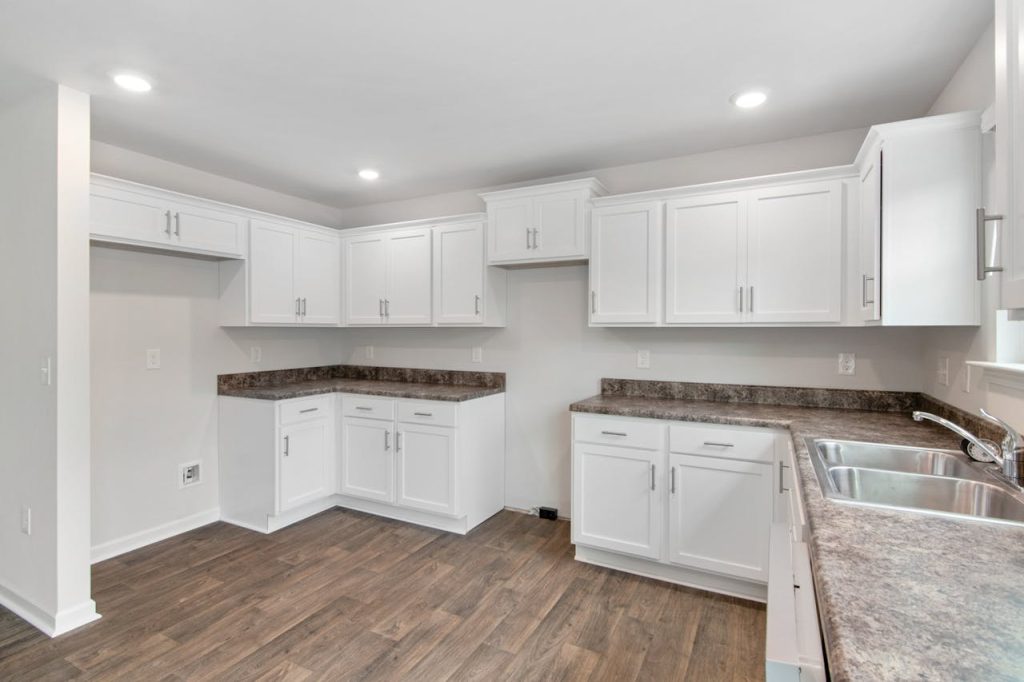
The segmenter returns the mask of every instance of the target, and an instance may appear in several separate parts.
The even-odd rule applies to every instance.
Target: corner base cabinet
[[[505,395],[500,394],[459,402],[401,399],[339,393],[277,401],[230,397],[220,397],[220,491],[222,520],[262,532],[271,532],[331,507],[338,506],[462,534],[504,508]]]
[[[763,601],[767,595],[770,530],[779,489],[775,478],[783,472],[775,451],[786,435],[763,429],[574,413],[573,417],[572,496],[572,538],[578,560],[712,591]]]

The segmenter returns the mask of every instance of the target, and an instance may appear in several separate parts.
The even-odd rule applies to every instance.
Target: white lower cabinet
[[[336,505],[463,534],[504,508],[505,401],[503,393],[457,403],[386,398],[352,394],[329,394],[281,401],[271,401],[222,396],[219,401],[220,421],[219,435],[221,515],[224,521],[268,533]]]
[[[578,413],[573,415],[572,533],[577,559],[679,583],[764,601],[768,577],[769,539],[775,500],[776,445],[781,435],[762,429],[627,418]]]

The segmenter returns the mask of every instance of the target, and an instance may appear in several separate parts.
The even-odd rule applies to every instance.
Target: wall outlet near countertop
[[[944,356],[938,358],[936,369],[936,378],[939,385],[945,386],[949,387],[949,358]]]
[[[851,376],[856,374],[856,357],[855,353],[839,353],[838,358],[837,371],[839,375],[844,375]]]
[[[482,363],[482,347],[473,347],[471,356],[472,362],[477,363]]]
[[[374,346],[368,344],[365,348],[365,359],[374,359]]]
[[[147,349],[146,354],[146,369],[151,370],[156,369],[160,369],[161,365],[161,352],[159,348]]]
[[[21,509],[21,532],[26,535],[31,535],[31,508],[24,504]]]
[[[970,393],[972,388],[972,366],[965,362],[964,365],[962,390],[966,393]]]
[[[262,350],[260,346],[250,346],[250,359],[253,364],[259,364],[262,359]]]
[[[637,368],[646,369],[650,368],[650,358],[651,358],[649,350],[637,350]]]

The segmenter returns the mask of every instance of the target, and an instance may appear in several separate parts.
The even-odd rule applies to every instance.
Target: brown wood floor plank
[[[218,522],[93,566],[94,594],[102,619],[58,639],[49,639],[6,610],[0,609],[0,680],[118,679],[181,682],[188,680],[500,680],[763,680],[765,615],[763,606],[575,562],[567,524],[502,511],[465,537],[344,510],[330,510],[268,536]]]

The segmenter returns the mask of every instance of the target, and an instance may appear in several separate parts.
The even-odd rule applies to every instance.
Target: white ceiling
[[[992,3],[982,0],[351,0],[0,0],[0,67],[25,70],[93,93],[95,139],[328,204],[345,206],[511,182],[909,118],[924,113],[992,17]],[[120,92],[109,80],[110,71],[133,69],[152,77],[155,90],[145,96]],[[728,101],[733,92],[754,86],[766,88],[772,97],[760,111],[737,111]],[[372,186],[355,177],[357,168],[379,167],[382,179]]]

